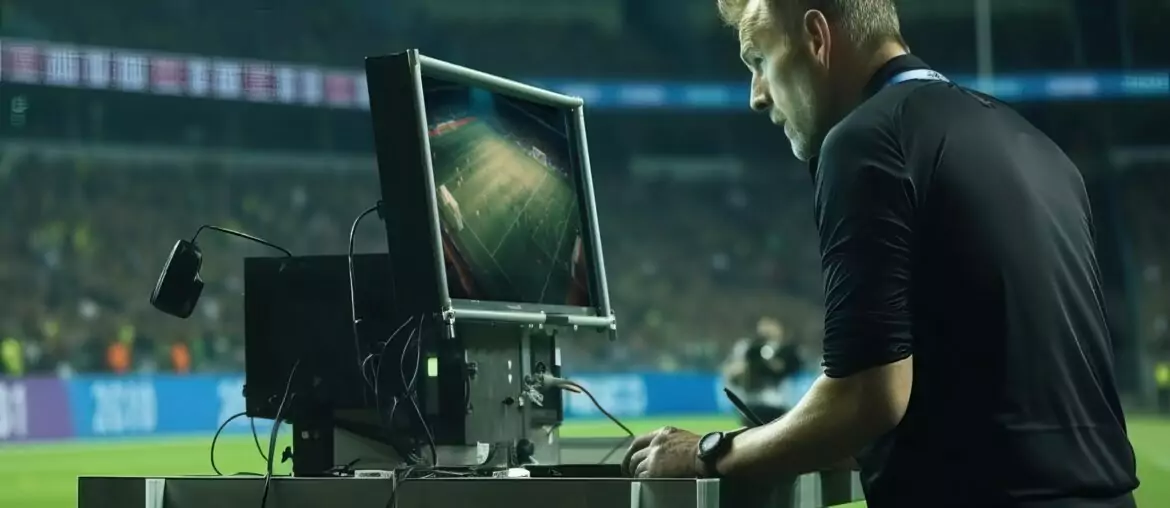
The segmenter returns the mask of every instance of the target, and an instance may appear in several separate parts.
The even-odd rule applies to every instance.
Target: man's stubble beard
[[[794,112],[795,122],[791,122],[793,135],[790,141],[794,156],[802,162],[807,162],[818,154],[828,131],[836,122],[832,120],[836,109],[832,103],[827,79],[811,70],[802,77],[796,93],[798,97],[797,105],[800,109]]]
[[[824,137],[821,127],[821,120],[818,112],[821,108],[818,102],[818,96],[810,82],[806,81],[798,92],[798,110],[790,122],[789,128],[792,132],[790,139],[791,146],[794,156],[802,162],[807,162],[819,152]]]

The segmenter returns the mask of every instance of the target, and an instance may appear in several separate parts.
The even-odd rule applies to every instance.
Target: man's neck
[[[886,63],[893,59],[908,53],[907,49],[900,43],[895,41],[888,41],[881,44],[874,49],[857,53],[854,61],[849,63],[853,70],[843,84],[842,96],[847,98],[845,106],[847,111],[851,109],[864,100],[864,92],[867,85],[872,78]]]
[[[907,50],[901,43],[893,41],[889,41],[880,45],[875,51],[871,52],[868,61],[865,66],[866,70],[863,81],[866,81],[884,65],[891,60],[897,57],[908,54]]]

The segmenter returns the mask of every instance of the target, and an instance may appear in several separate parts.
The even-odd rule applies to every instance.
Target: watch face
[[[699,451],[700,455],[705,455],[710,453],[717,448],[723,437],[723,433],[719,432],[713,432],[702,437],[699,443]]]

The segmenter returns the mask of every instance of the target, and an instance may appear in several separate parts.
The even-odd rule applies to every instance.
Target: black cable
[[[401,351],[399,369],[402,393],[394,396],[394,403],[389,414],[389,420],[393,425],[393,419],[398,406],[399,402],[409,394],[409,386],[404,373],[404,365],[405,357],[411,343],[413,342],[415,334],[419,332],[419,328],[415,326],[408,335]],[[389,348],[389,341],[383,348],[379,361],[378,370],[375,375],[376,379],[376,383],[380,384],[380,373],[386,352]]]
[[[375,396],[377,399],[380,382],[380,372],[385,352],[396,337],[405,327],[413,321],[414,316],[410,316],[392,333],[388,339],[381,344],[381,350],[378,354],[378,363],[373,367],[374,371],[374,379],[371,387],[375,392]],[[370,383],[369,379],[365,377],[364,365],[362,371],[363,377]],[[411,339],[408,337],[407,341],[409,345]],[[411,333],[413,336],[414,329]],[[370,358],[374,355],[371,353]]]
[[[354,345],[355,359],[362,377],[373,389],[375,400],[375,407],[380,423],[384,414],[381,408],[382,402],[380,391],[380,374],[385,352],[401,330],[413,320],[413,315],[404,321],[390,336],[386,341],[381,344],[382,349],[378,354],[378,362],[374,369],[372,383],[367,375],[366,364],[375,356],[372,352],[363,359],[361,352],[361,340],[358,326],[360,321],[357,314],[356,303],[355,246],[356,232],[362,220],[371,213],[377,212],[380,218],[385,219],[382,213],[382,200],[375,205],[370,207],[357,216],[352,223],[349,235],[347,256],[351,314],[351,322]],[[389,431],[393,424],[393,416],[398,403],[396,398],[395,402],[391,409],[389,425],[383,424],[384,430]],[[397,446],[391,442],[391,446],[398,450]],[[410,343],[409,336],[406,344]]]
[[[210,461],[212,469],[219,476],[223,476],[222,472],[217,467],[215,459],[215,448],[219,437],[229,423],[240,417],[246,416],[246,412],[241,412],[228,417],[219,427],[213,437],[210,448]]]
[[[359,320],[356,313],[355,264],[355,240],[357,228],[363,219],[370,214],[378,211],[381,205],[374,205],[364,211],[356,217],[351,226],[348,242],[348,254],[347,256],[352,327],[355,352],[360,369],[362,369],[361,349],[359,336],[358,325]]]
[[[265,477],[264,488],[260,508],[265,508],[270,489],[270,485],[273,474],[276,442],[285,406],[288,399],[296,371],[300,363],[299,358],[293,365],[290,371],[284,392],[275,415],[272,426],[269,443],[267,466]]]
[[[259,441],[254,418],[249,418],[250,425],[256,448],[262,459],[266,462],[268,461],[268,457],[264,452]]]
[[[627,439],[623,440],[606,454],[599,463],[602,464],[606,463],[613,454],[637,436],[617,418],[603,407],[592,393],[582,385],[573,381],[566,381],[565,384],[579,390],[589,398],[592,403],[600,412],[624,431],[627,435]]]
[[[203,230],[211,230],[234,236],[252,241],[269,247],[282,252],[288,257],[293,257],[292,253],[286,249],[268,241],[255,236],[222,227],[211,225],[201,225],[191,239],[191,243],[195,243],[196,239]]]
[[[618,419],[604,408],[590,391],[578,383],[573,381],[566,381],[565,384],[577,389],[586,395],[600,412],[619,427],[630,437],[635,437],[635,434],[625,425]]]
[[[606,464],[609,460],[617,451],[630,445],[635,438],[631,435],[620,441],[597,463],[600,464]]]
[[[246,416],[246,412],[240,412],[229,417],[219,426],[213,437],[210,449],[210,460],[213,471],[219,476],[223,476],[223,473],[218,469],[215,458],[215,450],[218,439],[222,433],[231,422],[238,418]],[[254,422],[254,419],[250,419],[253,438],[258,450],[266,462],[267,460],[260,446]],[[238,475],[242,474],[251,475],[259,475],[255,473],[235,473]]]
[[[375,406],[379,422],[383,429],[387,434],[391,434],[393,429],[393,418],[398,406],[398,399],[394,398],[394,403],[390,410],[389,417],[383,420],[385,414],[382,410],[382,401],[380,389],[381,384],[380,377],[382,366],[386,352],[399,334],[407,325],[413,321],[414,315],[404,321],[390,336],[385,342],[381,343],[381,351],[378,352],[378,360],[377,364],[374,368],[374,376],[373,385],[375,400]],[[392,440],[391,445],[403,458],[407,458],[412,454],[404,453]],[[406,339],[407,343],[404,348],[411,342],[413,335],[417,330],[417,328],[412,330]],[[393,437],[388,435],[387,439],[393,440]]]
[[[406,393],[414,393],[420,368],[422,346],[421,341],[423,332],[422,327],[426,317],[423,317],[410,338],[401,353],[400,362],[400,372],[404,389]],[[416,359],[409,383],[406,380],[405,372],[402,366],[412,343],[415,344]]]
[[[406,379],[404,363],[406,355],[416,334],[420,333],[420,328],[416,326],[408,336],[401,352],[399,367],[400,378],[402,385],[402,390],[401,394],[395,396],[393,405],[390,410],[388,418],[392,426],[399,405],[404,399],[411,403],[416,410],[416,415],[422,414],[417,409],[418,406],[413,397],[412,387],[414,383],[413,378],[409,383]],[[412,451],[409,457],[409,463],[414,464],[421,461],[416,454]],[[429,440],[432,450],[432,463],[436,460],[436,451],[434,447],[433,440]],[[425,420],[421,420],[420,423],[429,436],[429,427],[426,426]],[[387,348],[383,348],[383,357],[385,353]],[[417,363],[416,368],[415,375],[417,375]]]
[[[414,472],[415,467],[409,467],[403,470],[396,470],[394,473],[395,475],[392,487],[392,491],[385,508],[392,508],[396,507],[396,503],[395,503],[398,490],[402,483],[410,479],[410,475]],[[400,476],[399,471],[403,471]]]
[[[360,321],[357,315],[356,300],[355,247],[357,229],[364,218],[373,213],[380,212],[382,203],[381,202],[368,208],[356,217],[352,223],[349,235],[347,256],[351,313],[351,323],[354,343],[355,359],[363,378],[369,382],[366,372],[366,360],[372,359],[372,354],[362,360],[360,335],[358,325]],[[401,330],[413,320],[413,316],[402,323],[383,344],[374,373],[373,387],[376,410],[381,420],[381,412],[380,375],[384,360],[385,353]],[[432,463],[438,459],[433,437],[415,400],[410,396],[417,376],[419,359],[416,359],[415,375],[408,385],[403,374],[403,384],[412,405],[415,409],[428,436],[432,451]],[[400,361],[400,371],[413,337],[422,325],[420,318],[420,325],[408,336]],[[389,426],[393,427],[393,418],[398,406],[397,398],[391,409],[389,417]],[[421,355],[421,348],[418,354]]]
[[[405,397],[411,404],[426,435],[431,453],[431,467],[437,466],[437,448],[433,434],[416,399],[416,385],[422,359],[421,353],[423,346],[422,342],[423,328],[425,320],[423,315],[417,328],[418,333],[415,341],[416,359],[410,383],[406,383],[402,365],[410,344],[409,340],[404,348],[400,360],[400,372],[403,376],[402,380],[406,390]]]

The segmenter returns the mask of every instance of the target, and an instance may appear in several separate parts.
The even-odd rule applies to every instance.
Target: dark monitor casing
[[[414,324],[399,329],[403,317],[386,284],[390,265],[387,254],[360,254],[354,256],[355,284],[353,290],[355,308],[351,310],[346,255],[245,258],[245,386],[246,414],[251,417],[274,419],[287,388],[288,394],[280,419],[303,426],[339,427],[374,440],[388,440],[395,436],[419,439],[426,433],[405,403],[392,421],[386,419],[393,395],[406,389],[401,381],[413,369],[415,352],[409,350],[404,363],[402,352]],[[434,340],[441,335],[440,326],[425,323],[417,340],[423,349],[417,388],[418,402],[437,445],[465,445],[469,431],[468,390],[478,393],[482,383],[490,383],[491,375],[469,376],[467,370],[468,353],[492,347],[493,335],[511,328],[467,322],[458,324],[460,332],[454,340]],[[545,363],[553,375],[561,375],[554,334],[530,334],[531,361]],[[558,425],[564,417],[561,392],[549,391],[542,407],[533,416],[533,424]],[[353,336],[352,313],[359,317],[358,337]],[[383,350],[381,343],[398,330],[398,337]],[[493,414],[487,404],[476,409]],[[380,395],[371,385],[380,386]]]
[[[392,267],[392,290],[402,315],[437,316],[446,323],[449,335],[454,334],[454,323],[460,320],[583,327],[615,333],[616,325],[607,287],[585,131],[583,101],[424,56],[415,49],[393,55],[366,58],[366,70],[382,196],[389,212],[385,222]],[[470,86],[522,100],[564,109],[569,117],[572,174],[577,180],[576,190],[582,218],[582,244],[587,259],[588,285],[592,307],[452,299],[448,290],[431,153],[423,85],[424,77]]]

